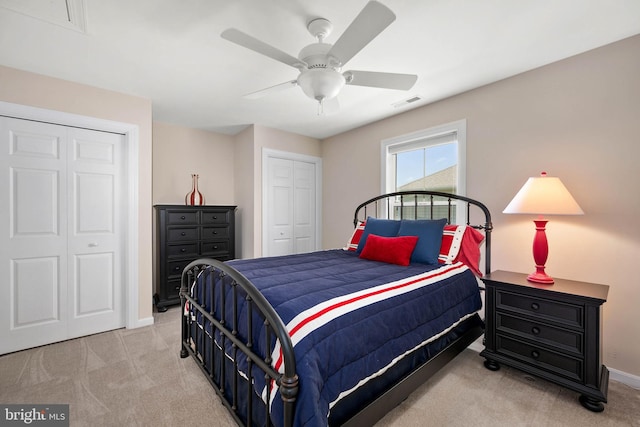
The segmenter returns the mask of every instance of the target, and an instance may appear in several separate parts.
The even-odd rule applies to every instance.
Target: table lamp
[[[546,172],[542,172],[540,177],[530,177],[502,213],[511,214],[535,214],[539,216],[535,221],[536,231],[533,242],[533,255],[536,267],[536,271],[530,274],[527,279],[531,282],[545,284],[554,284],[554,279],[545,273],[545,265],[548,255],[548,245],[545,228],[548,221],[544,219],[543,215],[583,215],[583,211],[558,177],[548,177]]]

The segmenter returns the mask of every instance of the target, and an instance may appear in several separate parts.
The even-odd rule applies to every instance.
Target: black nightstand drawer
[[[577,358],[550,351],[533,345],[506,337],[498,334],[496,344],[496,352],[512,358],[520,360],[537,368],[552,372],[557,375],[561,375],[574,381],[583,381],[583,360]]]
[[[561,349],[580,357],[583,353],[583,334],[579,332],[555,327],[538,322],[534,322],[502,313],[497,311],[496,316],[496,331],[508,333],[515,335],[544,344],[553,348]]]
[[[211,211],[203,212],[202,217],[202,221],[201,219],[202,224],[225,224],[230,222],[231,211],[227,210],[219,210],[217,211]]]
[[[228,226],[219,226],[217,227],[204,227],[203,226],[201,240],[219,239],[226,239],[230,237],[230,230]]]
[[[189,211],[185,210],[183,211],[167,211],[167,224],[171,225],[180,224],[198,224],[198,212],[194,211]]]
[[[167,242],[191,241],[198,240],[198,227],[185,227],[183,228],[172,228],[168,229],[167,234]]]
[[[197,258],[198,252],[198,245],[197,241],[192,243],[189,243],[173,245],[168,245],[167,250],[167,254],[169,258],[182,257],[192,257]]]
[[[583,328],[583,323],[584,313],[583,306],[565,303],[511,292],[503,290],[496,290],[496,310],[510,310],[536,318],[547,319],[552,322],[556,322],[579,328]]]

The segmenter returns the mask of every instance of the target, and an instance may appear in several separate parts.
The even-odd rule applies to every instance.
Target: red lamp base
[[[548,245],[545,230],[545,228],[547,221],[541,218],[534,220],[536,227],[536,231],[533,243],[533,255],[536,267],[536,271],[528,276],[528,281],[543,284],[553,284],[554,280],[545,273],[545,265],[548,254]]]
[[[544,271],[537,271],[535,272],[530,274],[527,278],[528,281],[536,283],[545,284],[552,284],[554,283],[554,279],[546,274]]]

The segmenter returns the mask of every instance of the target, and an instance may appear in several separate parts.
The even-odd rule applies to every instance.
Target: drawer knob
[[[186,236],[186,232],[181,232],[181,236]]]
[[[185,220],[186,218],[183,214],[180,218],[180,219]]]
[[[175,289],[176,290],[180,291],[178,290],[180,290],[180,286],[176,286]]]
[[[531,352],[531,356],[535,359],[538,359],[540,355],[540,353],[538,351],[534,350]]]
[[[531,308],[534,310],[538,310],[540,308],[539,304],[534,302],[534,303],[531,304]]]
[[[540,333],[540,329],[537,327],[533,327],[532,330],[531,330],[534,335],[538,335]]]
[[[185,248],[181,248],[181,250],[179,250],[183,253],[187,251],[186,250]]]
[[[215,249],[218,249],[218,246],[216,245],[215,244],[213,248]]]
[[[179,266],[177,266],[177,268],[176,266],[174,270],[176,271],[180,271],[181,270]]]
[[[214,215],[212,218],[215,220],[217,219],[217,216]]]
[[[212,234],[217,235],[217,231],[213,231]]]

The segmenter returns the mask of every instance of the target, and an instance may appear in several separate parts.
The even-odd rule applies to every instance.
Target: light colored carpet
[[[155,314],[154,326],[131,330],[118,330],[0,356],[0,403],[69,403],[71,426],[157,426],[206,425],[223,427],[236,425],[192,359],[179,359],[179,309],[173,308],[166,312]],[[471,350],[466,350],[376,425],[379,426],[561,426],[640,426],[640,391],[610,380],[608,402],[603,413],[593,413],[583,408],[577,401],[578,394],[542,380],[532,378],[516,370],[504,367],[496,373],[485,369],[478,354]]]

